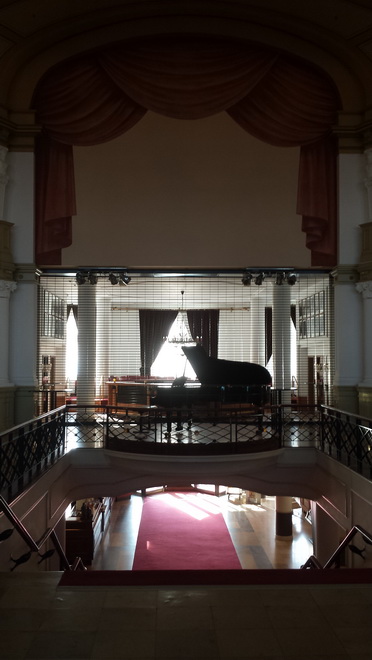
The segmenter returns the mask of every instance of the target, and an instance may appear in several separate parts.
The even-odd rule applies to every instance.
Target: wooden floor
[[[272,568],[299,568],[313,552],[312,537],[312,527],[299,507],[293,510],[293,537],[291,541],[275,539],[275,497],[261,498],[261,504],[242,504],[234,494],[217,497],[209,493],[200,493],[197,495],[207,502],[212,501],[220,507],[224,517],[243,569]],[[114,503],[110,525],[102,542],[96,551],[91,570],[131,570],[136,544],[143,502],[143,496],[139,493],[133,495],[127,500],[118,501]]]

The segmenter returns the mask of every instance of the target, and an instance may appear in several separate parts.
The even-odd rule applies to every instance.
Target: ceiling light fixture
[[[241,282],[242,282],[243,286],[250,286],[251,284],[252,278],[252,274],[248,272],[245,272],[243,275]]]
[[[96,285],[98,281],[98,275],[94,273],[90,272],[88,274],[88,280],[91,285]]]
[[[123,284],[125,284],[127,287],[131,281],[131,276],[130,278],[127,274],[123,274],[119,276]]]

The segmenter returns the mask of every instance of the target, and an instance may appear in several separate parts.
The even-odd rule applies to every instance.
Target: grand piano
[[[169,408],[191,407],[215,402],[217,404],[248,404],[261,407],[268,402],[271,382],[271,374],[266,368],[258,364],[220,359],[208,356],[202,346],[198,344],[194,346],[182,346],[182,350],[193,368],[196,374],[200,384],[188,383],[186,378],[178,378],[168,387],[157,387],[153,401],[154,405]]]

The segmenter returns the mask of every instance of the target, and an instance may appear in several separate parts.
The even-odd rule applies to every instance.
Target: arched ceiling
[[[148,34],[191,33],[224,35],[259,41],[304,57],[325,69],[337,84],[343,103],[340,124],[345,134],[357,131],[364,132],[372,125],[372,0],[313,0],[309,3],[292,0],[164,0],[0,0],[0,141],[23,148],[36,129],[31,104],[32,94],[36,84],[46,70],[63,59],[112,42]]]

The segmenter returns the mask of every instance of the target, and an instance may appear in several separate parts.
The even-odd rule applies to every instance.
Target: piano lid
[[[198,344],[194,346],[182,346],[182,350],[192,366],[201,384],[212,385],[271,385],[271,374],[266,368],[256,363],[242,362],[209,357],[201,345]]]

